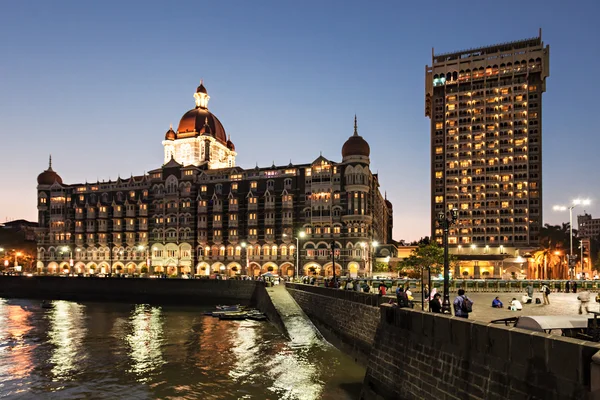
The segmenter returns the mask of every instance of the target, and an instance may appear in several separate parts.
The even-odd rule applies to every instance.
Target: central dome
[[[190,110],[184,114],[180,121],[177,131],[178,134],[189,132],[196,132],[199,134],[208,134],[214,136],[219,141],[225,145],[227,142],[227,136],[224,128],[221,122],[206,108],[197,107],[194,109]],[[205,129],[207,124],[210,130]]]
[[[194,95],[196,108],[185,113],[181,119],[178,127],[177,134],[195,132],[200,135],[207,135],[212,136],[224,145],[227,145],[227,136],[222,124],[208,109],[208,102],[210,98],[202,80]]]

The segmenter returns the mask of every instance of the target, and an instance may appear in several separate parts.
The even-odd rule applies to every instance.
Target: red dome
[[[223,126],[217,117],[216,117],[206,109],[198,107],[185,113],[181,120],[177,131],[178,133],[193,132],[200,134],[205,132],[204,126],[206,122],[210,128],[211,134],[219,141],[225,145],[227,142],[227,137]]]
[[[354,123],[354,133],[344,144],[342,148],[342,157],[345,158],[351,156],[360,156],[369,157],[370,153],[370,147],[366,141],[362,137],[358,135],[357,118],[355,114]]]
[[[235,147],[233,143],[230,139],[230,138],[229,136],[226,144],[228,149],[231,149],[229,150],[235,151]]]
[[[170,129],[166,132],[165,136],[165,140],[175,140],[176,136],[175,132],[173,130],[171,126]]]
[[[38,175],[37,179],[38,185],[51,185],[57,182],[62,185],[62,179],[57,173],[53,171],[51,167],[49,167],[49,169],[45,171]]]
[[[354,155],[361,156],[369,157],[370,153],[370,146],[361,136],[355,135],[349,138],[344,144],[342,148],[342,156],[343,158]]]

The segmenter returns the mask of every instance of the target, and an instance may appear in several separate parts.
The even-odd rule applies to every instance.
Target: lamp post
[[[62,249],[63,253],[69,253],[69,264],[71,270],[73,267],[73,264],[72,251],[70,247],[66,246],[62,247]],[[69,271],[71,272],[73,271]]]
[[[335,240],[332,240],[330,246],[332,257],[332,265],[333,281],[335,282],[336,277],[335,268],[335,250],[336,246],[335,244]]]
[[[370,250],[369,254],[371,257],[370,264],[370,274],[372,278],[373,272],[373,263],[375,262],[376,258],[376,250],[379,244],[378,242],[374,240],[374,241],[371,242],[372,249],[372,253]]]
[[[145,258],[146,268],[149,269],[150,264],[149,251],[149,247],[143,245],[139,245],[138,248],[139,251],[142,252],[145,250]],[[140,272],[141,274],[141,269]]]
[[[247,246],[246,242],[242,242],[241,245],[241,247],[244,252],[244,258],[245,264],[244,271],[245,271],[244,275],[249,275],[248,272],[248,257]]]
[[[576,199],[572,201],[572,206],[567,206],[557,205],[553,206],[553,211],[564,211],[569,210],[569,218],[570,240],[570,249],[568,257],[568,262],[570,274],[572,278],[575,278],[575,274],[573,262],[573,230],[572,211],[576,206],[581,205],[588,205],[592,202],[588,199]]]
[[[449,265],[448,242],[448,237],[449,227],[455,223],[458,218],[458,209],[452,209],[448,212],[440,211],[438,214],[438,224],[443,230],[444,259],[444,299],[442,305],[442,313],[447,313],[451,314],[451,310],[449,294]]]
[[[292,237],[294,238],[296,242],[296,246],[295,257],[296,258],[295,263],[295,278],[297,279],[299,275],[299,268],[300,248],[300,244],[299,246],[300,239],[303,239],[306,235],[305,231],[300,231],[297,236]],[[288,237],[288,235],[284,233],[282,236],[284,237]]]

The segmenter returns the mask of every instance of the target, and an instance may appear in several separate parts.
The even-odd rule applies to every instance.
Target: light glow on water
[[[303,328],[287,339],[270,323],[254,321],[224,321],[203,315],[204,308],[188,307],[90,303],[80,304],[64,301],[54,301],[49,309],[41,308],[39,300],[0,300],[0,398],[55,398],[66,399],[99,398],[180,399],[277,399],[299,400],[328,399],[357,399],[364,374],[364,370],[338,351]],[[353,393],[348,392],[347,387],[353,387]]]

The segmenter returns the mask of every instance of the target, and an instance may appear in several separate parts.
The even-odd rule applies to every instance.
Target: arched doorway
[[[330,277],[334,276],[333,275],[332,263],[331,265],[331,263],[324,265],[325,276]],[[342,269],[340,265],[336,263],[335,266],[335,273],[336,277],[340,277],[342,273]]]
[[[249,267],[251,273],[250,275],[255,278],[260,276],[261,272],[261,268],[259,264],[255,263],[251,263],[250,262]]]
[[[320,265],[316,263],[308,263],[303,267],[304,275],[311,276],[316,276],[321,275],[321,271],[322,269]]]
[[[280,272],[281,276],[293,277],[295,274],[295,268],[293,264],[289,263],[283,263],[280,268]]]
[[[355,278],[358,276],[359,264],[356,262],[350,262],[348,265],[348,272],[350,276],[350,277]]]
[[[202,276],[206,276],[210,275],[210,266],[209,264],[205,262],[202,262],[198,264],[196,268],[196,274]]]

